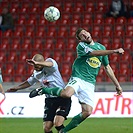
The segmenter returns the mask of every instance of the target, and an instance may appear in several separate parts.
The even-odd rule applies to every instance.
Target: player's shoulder
[[[53,59],[53,58],[46,58],[45,61],[57,62]]]
[[[101,49],[105,50],[106,48],[104,45],[99,42],[95,42],[96,45]]]

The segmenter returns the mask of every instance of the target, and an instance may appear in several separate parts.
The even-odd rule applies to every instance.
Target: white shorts
[[[69,81],[67,85],[66,84],[66,88],[67,86],[71,86],[75,91],[75,94],[74,95],[78,98],[79,102],[84,103],[91,106],[92,108],[94,105],[94,92],[95,86],[92,84],[81,79],[76,77],[72,77]]]

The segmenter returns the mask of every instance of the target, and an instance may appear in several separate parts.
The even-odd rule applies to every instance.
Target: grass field
[[[133,133],[133,118],[88,118],[76,128],[69,132],[72,133]],[[43,133],[42,126],[42,119],[38,118],[4,118],[0,118],[0,133]],[[65,126],[70,120],[72,119],[69,119],[65,121]],[[58,133],[57,132],[54,128],[53,131],[54,133]]]

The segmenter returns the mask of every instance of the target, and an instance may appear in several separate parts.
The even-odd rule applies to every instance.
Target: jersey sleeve
[[[92,52],[94,50],[84,44],[84,42],[80,42],[77,47],[77,52],[78,56],[84,56]]]
[[[52,68],[56,70],[58,68],[58,64],[57,63],[54,59],[50,58],[47,58],[46,61],[51,61],[53,64]]]
[[[106,66],[109,64],[109,60],[107,55],[105,56],[103,56],[102,63],[105,67]]]
[[[28,82],[31,86],[36,84],[37,83],[37,79],[33,76],[35,75],[33,73],[27,80]]]

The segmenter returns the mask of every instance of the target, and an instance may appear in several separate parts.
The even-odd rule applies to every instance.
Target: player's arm
[[[17,86],[9,89],[8,88],[7,92],[15,92],[19,90],[27,88],[31,86],[28,81],[24,81],[24,82]]]
[[[95,50],[90,53],[89,54],[89,55],[96,56],[102,56],[109,55],[115,53],[120,54],[124,54],[124,50],[121,48],[114,50]]]
[[[2,84],[0,84],[0,89],[1,93],[5,96],[5,92],[3,88]]]
[[[115,75],[111,67],[109,66],[111,65],[108,65],[104,67],[104,68],[106,72],[106,73],[112,81],[116,87],[117,94],[120,95],[122,94],[122,89],[116,77],[115,76]]]
[[[34,65],[39,65],[48,67],[52,67],[53,66],[53,62],[51,61],[45,61],[41,62],[43,61],[39,62],[35,61],[31,59],[28,59],[26,60],[29,64]]]

